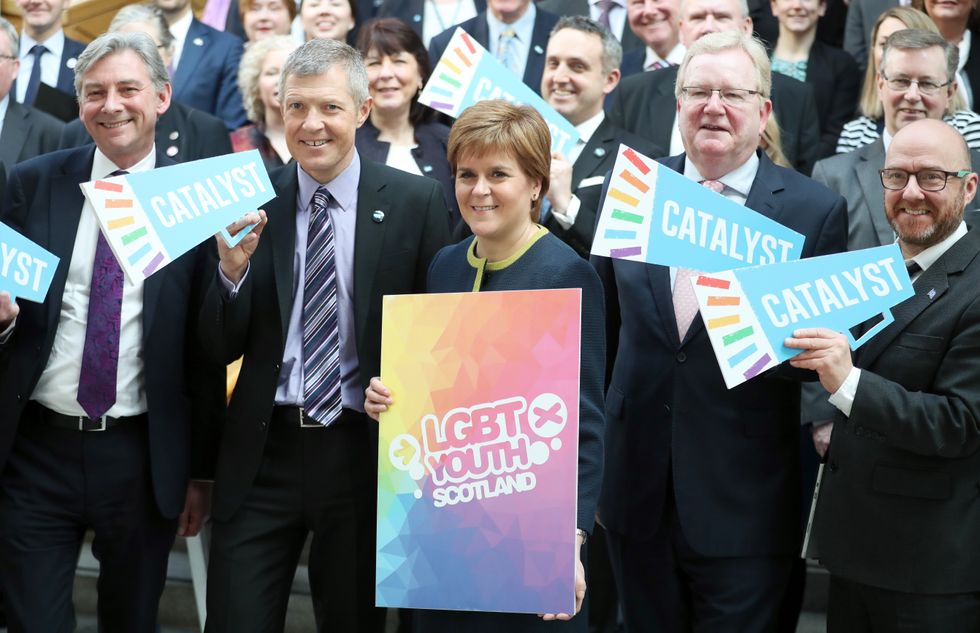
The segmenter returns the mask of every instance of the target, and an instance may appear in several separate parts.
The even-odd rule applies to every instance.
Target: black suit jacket
[[[8,107],[0,134],[0,162],[9,170],[17,163],[57,149],[64,124],[48,114],[34,108],[9,99]]]
[[[250,269],[235,300],[226,301],[215,268],[210,273],[211,283],[201,315],[202,346],[218,361],[226,363],[245,355],[242,368],[228,411],[218,459],[212,513],[222,521],[231,517],[245,498],[262,461],[292,305],[296,201],[298,182],[296,162],[291,162],[271,176],[278,196],[264,207],[270,218],[250,263]],[[380,374],[381,317],[383,295],[424,292],[428,265],[437,250],[449,242],[447,211],[440,185],[431,179],[414,176],[362,159],[358,195],[354,263],[354,322],[361,384],[366,387],[370,378]],[[373,221],[374,210],[384,211],[384,222]],[[377,455],[365,455],[365,459],[375,460]]]
[[[217,413],[214,409],[192,408],[192,394],[204,393],[206,386],[220,386],[223,373],[216,365],[207,366],[189,350],[197,347],[188,325],[194,323],[198,310],[202,275],[207,264],[209,243],[189,252],[145,280],[142,309],[144,380],[148,410],[148,442],[153,490],[157,506],[164,517],[175,518],[184,508],[187,484],[193,468],[195,476],[209,477],[207,458],[203,452],[192,460],[192,421],[202,424]],[[8,457],[22,412],[46,365],[58,326],[66,280],[84,200],[79,184],[90,180],[95,145],[59,151],[16,165],[10,173],[0,216],[2,221],[62,259],[44,303],[20,302],[20,313],[13,335],[0,349],[0,453],[0,470]],[[174,164],[158,151],[157,166]]]
[[[527,48],[527,60],[522,81],[540,95],[545,60],[545,54],[551,30],[557,24],[559,17],[537,7],[531,43]],[[458,25],[484,47],[489,50],[489,28],[485,11],[481,11],[477,16]],[[453,26],[433,38],[429,46],[430,64],[435,65],[443,54],[457,26]]]
[[[423,27],[425,0],[384,0],[377,12],[378,17],[390,17],[399,18],[410,26],[421,38]],[[477,12],[482,14],[486,9],[486,0],[473,0]],[[435,63],[439,59],[432,59],[431,63]]]
[[[980,303],[976,290],[980,284],[980,229],[975,228],[958,241],[914,282],[915,295],[892,309],[895,321],[855,352],[855,365],[862,370],[849,418],[838,412],[822,480],[812,533],[818,556],[831,573],[854,581],[901,592],[927,594],[980,592],[980,551],[976,539],[980,518],[980,339]]]
[[[669,148],[673,122],[676,115],[676,99],[673,94],[679,67],[671,67],[654,71],[641,73],[623,80],[613,95],[612,104],[608,111],[612,120],[617,126],[647,139],[659,146]],[[773,111],[780,127],[783,152],[794,167],[803,174],[809,174],[816,160],[819,147],[820,129],[812,88],[804,83],[774,72],[772,76],[772,95]]]
[[[563,228],[551,214],[545,219],[544,224],[551,232],[564,241],[583,257],[588,258],[591,248],[597,214],[601,201],[603,178],[613,168],[620,144],[624,144],[649,157],[655,158],[665,154],[662,148],[657,147],[648,141],[614,126],[607,117],[602,122],[583,149],[573,166],[572,181],[572,192],[580,199],[580,207],[574,223],[569,229]]]
[[[158,120],[156,125],[155,140],[157,149],[168,156],[171,160],[181,163],[232,153],[230,137],[223,121],[212,115],[172,101],[169,108]],[[60,148],[78,147],[92,142],[91,137],[80,120],[75,120],[65,126],[60,139]]]
[[[730,390],[726,387],[700,315],[696,316],[683,342],[678,340],[669,267],[593,256],[606,290],[607,324],[618,344],[606,401],[606,465],[600,503],[600,520],[606,528],[639,540],[650,539],[662,520],[670,485],[687,542],[701,555],[712,557],[789,556],[798,554],[800,510],[799,455],[799,384],[779,371],[769,372]],[[803,258],[843,251],[846,246],[846,204],[841,197],[796,172],[776,166],[759,151],[760,166],[745,205],[806,236]],[[666,166],[682,174],[685,155],[663,159]]]
[[[807,63],[806,83],[812,86],[821,128],[819,158],[831,156],[836,152],[837,141],[844,124],[854,118],[857,106],[861,84],[861,76],[855,61],[848,53],[815,39]]]

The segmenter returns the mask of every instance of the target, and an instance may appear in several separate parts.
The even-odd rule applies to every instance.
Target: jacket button
[[[664,413],[669,416],[671,412],[671,408],[670,405],[666,404],[664,406]]]
[[[677,362],[682,363],[686,362],[686,353],[684,352],[679,352],[676,356],[676,358]]]
[[[260,426],[262,429],[266,429],[268,425],[268,422],[264,421],[262,421],[261,423],[260,421]]]
[[[829,468],[832,473],[837,472],[838,468],[838,463],[835,461],[831,461],[829,464]]]

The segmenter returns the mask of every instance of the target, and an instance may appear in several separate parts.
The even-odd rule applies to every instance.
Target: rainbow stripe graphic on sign
[[[613,172],[619,176],[612,181],[606,197],[615,201],[609,220],[602,228],[602,235],[606,240],[622,241],[622,246],[610,248],[610,256],[624,259],[643,258],[643,249],[647,242],[645,237],[649,230],[649,214],[638,213],[641,197],[651,191],[651,186],[643,178],[657,168],[657,164],[647,165],[631,147],[622,151],[621,156],[625,161],[624,165],[617,164]]]
[[[109,179],[96,180],[88,190],[89,196],[94,206],[104,211],[96,214],[109,244],[127,275],[132,278],[137,270],[142,279],[148,277],[171,261],[153,226],[148,220],[139,201],[133,192],[125,176],[117,176]]]
[[[450,44],[446,53],[439,61],[425,90],[432,94],[432,100],[426,104],[453,117],[458,117],[461,102],[457,97],[461,89],[471,81],[476,67],[485,50],[474,42],[465,31],[460,30],[458,36]]]

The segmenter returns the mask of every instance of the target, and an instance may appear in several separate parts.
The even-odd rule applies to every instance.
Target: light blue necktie
[[[513,28],[508,27],[500,34],[497,51],[497,59],[509,70],[517,74],[517,38],[516,33]]]

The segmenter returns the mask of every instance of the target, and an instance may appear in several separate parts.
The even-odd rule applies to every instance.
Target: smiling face
[[[955,84],[951,84],[940,89],[936,94],[930,95],[922,94],[914,83],[908,90],[892,90],[882,76],[882,72],[890,79],[904,78],[941,84],[947,81],[945,57],[941,48],[937,46],[924,49],[904,49],[894,48],[890,50],[885,60],[885,64],[878,76],[878,88],[884,110],[885,125],[890,134],[894,134],[908,124],[921,119],[941,119],[946,111],[955,89]]]
[[[487,8],[496,18],[505,23],[509,24],[514,22],[524,14],[530,4],[530,0],[487,0]]]
[[[283,0],[254,0],[243,16],[242,24],[249,42],[257,41],[273,35],[288,35],[290,31],[291,21],[290,15]]]
[[[147,155],[154,144],[156,120],[169,108],[171,89],[169,82],[159,91],[155,89],[145,65],[139,56],[131,50],[123,50],[104,57],[90,67],[82,78],[79,117],[98,147],[114,163],[122,169],[130,167]]]
[[[549,40],[546,55],[545,69],[542,78],[541,94],[547,102],[574,125],[578,125],[599,113],[602,108],[604,97],[616,87],[620,73],[616,68],[607,74],[602,71],[602,42],[599,36],[571,28],[564,28],[553,35]]]
[[[689,47],[701,37],[710,33],[732,30],[739,30],[750,35],[752,31],[752,22],[750,17],[742,15],[741,5],[738,0],[685,0],[682,6],[679,24],[680,36],[682,43]]]
[[[629,26],[636,35],[650,48],[663,58],[677,45],[679,39],[677,19],[679,0],[630,0],[627,6],[627,15]]]
[[[38,41],[43,41],[55,33],[61,26],[62,13],[68,4],[68,0],[17,0],[16,3],[22,13],[26,32],[34,39]]]
[[[977,186],[977,175],[972,173],[962,178],[948,177],[945,188],[934,192],[923,191],[912,176],[903,190],[885,190],[885,215],[898,236],[905,256],[912,256],[948,237],[962,221],[964,206],[975,197]],[[939,121],[928,121],[908,126],[896,135],[889,147],[885,163],[885,168],[905,170],[910,173],[925,169],[937,169],[947,171],[970,169],[970,160],[965,151],[963,140],[954,129]]]
[[[801,34],[808,33],[816,29],[819,18],[825,14],[827,4],[821,0],[772,0],[771,5],[772,13],[778,20],[781,27],[792,33]]]
[[[531,218],[532,198],[536,198],[541,190],[541,182],[526,175],[515,158],[509,155],[496,153],[479,156],[463,155],[456,166],[455,191],[463,219],[478,238],[492,252],[520,243],[521,239],[531,228],[533,223]]]
[[[307,39],[330,39],[344,42],[355,23],[350,2],[346,0],[304,0],[301,7],[301,21]]]
[[[322,184],[329,182],[349,165],[353,157],[355,132],[364,122],[372,106],[370,97],[362,104],[356,104],[350,92],[345,71],[340,65],[334,65],[324,74],[299,77],[288,75],[281,99],[287,145],[290,153],[308,174]]]
[[[758,95],[750,95],[744,104],[738,106],[726,105],[715,91],[704,104],[693,104],[682,96],[678,101],[678,123],[686,152],[705,178],[717,178],[742,165],[757,148],[771,110],[771,102]],[[741,48],[697,55],[689,60],[684,77],[684,86],[718,89],[738,89],[759,90],[758,77],[751,58]]]
[[[935,21],[962,23],[964,26],[968,22],[972,5],[970,0],[925,0],[924,4],[925,12]]]
[[[401,51],[391,55],[380,54],[376,49],[372,49],[364,58],[368,76],[370,93],[374,101],[374,108],[381,111],[400,112],[407,112],[411,105],[413,97],[417,94],[422,85],[422,80],[418,62],[410,52]]]
[[[278,98],[278,84],[281,70],[292,49],[280,49],[270,51],[266,56],[263,62],[259,77],[259,95],[266,112],[278,112],[281,108]]]

